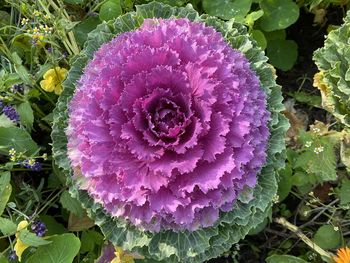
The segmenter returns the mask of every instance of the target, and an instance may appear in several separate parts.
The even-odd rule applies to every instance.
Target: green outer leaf
[[[4,210],[9,199],[12,191],[12,187],[10,183],[11,176],[10,172],[1,172],[0,175],[0,216],[3,214]]]
[[[80,247],[80,240],[74,234],[68,233],[70,234],[65,234],[53,237],[48,240],[53,242],[47,245],[39,247],[35,252],[25,263],[36,263],[40,262],[51,263],[72,263],[74,258],[78,254]]]
[[[350,12],[349,10],[342,26],[335,30],[333,30],[329,33],[325,42],[324,47],[317,49],[314,53],[313,58],[318,68],[324,75],[322,80],[326,85],[326,89],[321,90],[322,96],[322,107],[333,114],[338,120],[350,128],[350,102],[349,98],[350,94],[350,81],[349,77],[350,59],[350,50],[348,41],[350,37]]]
[[[307,263],[307,261],[303,260],[303,259],[295,257],[296,256],[286,255],[271,255],[273,256],[269,256],[266,260],[266,263]]]
[[[38,146],[32,139],[29,133],[24,130],[17,127],[0,127],[0,145],[8,147],[7,149],[9,149],[13,148],[18,152],[23,152],[28,156],[32,155],[39,151],[39,147]]]
[[[114,21],[103,23],[90,33],[84,49],[74,62],[67,78],[64,82],[64,90],[60,97],[54,112],[54,120],[52,136],[53,142],[53,155],[59,167],[65,170],[68,175],[67,180],[72,195],[82,202],[88,213],[100,227],[106,238],[111,240],[115,244],[128,250],[140,253],[148,259],[158,260],[166,262],[201,262],[219,255],[228,250],[232,244],[237,242],[247,234],[250,229],[262,222],[270,210],[272,197],[277,193],[276,169],[284,166],[285,153],[284,135],[288,127],[288,121],[279,113],[284,109],[280,88],[275,82],[275,76],[271,66],[266,63],[267,59],[254,41],[250,40],[245,27],[234,22],[226,23],[213,17],[203,16],[199,17],[197,12],[189,6],[182,8],[171,7],[157,2],[153,2],[147,5],[137,6],[136,11],[120,16]],[[187,231],[175,232],[169,230],[156,233],[140,230],[121,219],[110,217],[100,204],[94,202],[85,191],[78,189],[77,183],[73,181],[71,176],[72,172],[67,155],[67,139],[64,132],[67,125],[67,105],[75,91],[75,84],[82,74],[83,69],[88,61],[92,58],[93,54],[101,45],[120,33],[137,29],[145,18],[161,18],[179,17],[186,17],[193,21],[201,21],[217,29],[233,47],[243,52],[251,62],[251,67],[260,77],[261,85],[267,96],[268,108],[271,113],[271,119],[269,125],[271,134],[269,142],[268,156],[266,165],[262,170],[258,179],[258,184],[252,191],[253,197],[250,202],[244,203],[237,201],[232,211],[227,213],[221,213],[221,217],[214,226],[192,232]]]

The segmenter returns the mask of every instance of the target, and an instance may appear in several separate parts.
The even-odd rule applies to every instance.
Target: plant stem
[[[316,244],[314,242],[301,232],[301,230],[296,226],[287,221],[285,218],[281,217],[282,218],[276,218],[274,221],[277,223],[281,225],[285,228],[291,231],[295,234],[306,244],[321,256],[330,259],[332,259],[334,255],[331,253],[324,250]]]

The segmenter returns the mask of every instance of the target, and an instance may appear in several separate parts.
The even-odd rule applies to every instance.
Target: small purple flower
[[[16,84],[11,87],[11,91],[15,93],[16,92],[21,93],[21,95],[24,91],[24,86],[21,84]]]
[[[49,54],[52,54],[53,52],[53,48],[51,47],[50,46],[47,50]]]
[[[16,110],[13,106],[9,105],[3,107],[2,112],[11,120],[15,122],[19,122],[20,118],[20,117]]]
[[[33,231],[37,236],[42,237],[45,235],[46,231],[46,226],[42,221],[36,220],[38,221],[34,221],[31,226],[32,231]]]
[[[13,261],[17,259],[17,256],[15,251],[13,250],[11,250],[8,256],[8,260],[11,261]]]
[[[41,163],[38,162],[33,159],[29,159],[31,160],[26,160],[22,162],[18,163],[25,168],[29,169],[35,172],[37,172],[41,171],[42,168]]]

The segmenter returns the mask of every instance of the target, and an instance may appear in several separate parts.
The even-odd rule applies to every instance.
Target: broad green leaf
[[[345,205],[350,203],[350,180],[346,179],[343,179],[342,182],[340,189],[338,194],[340,199],[340,203],[341,205]]]
[[[309,175],[308,177],[312,179],[311,175],[315,175],[317,180],[313,183],[328,181],[332,181],[337,179],[336,166],[336,158],[334,150],[334,143],[330,140],[324,137],[324,138],[320,139],[313,144],[309,149],[299,155],[297,159],[295,164],[295,168],[301,168],[305,170]],[[322,151],[320,153],[316,153],[314,149],[321,147]],[[322,163],[322,165],[319,164]]]
[[[63,0],[65,3],[79,5],[79,4],[83,4],[85,0]]]
[[[1,254],[0,255],[0,263],[8,263],[8,261],[6,257]]]
[[[10,220],[6,218],[0,218],[0,230],[3,235],[11,235],[15,233],[17,229],[17,225]]]
[[[10,14],[7,13],[7,12],[0,10],[0,27],[2,27],[6,25],[10,24],[11,18]]]
[[[334,226],[330,225],[322,225],[317,231],[314,236],[313,241],[322,248],[325,249],[333,249],[339,247],[341,244],[341,238],[342,240],[341,234],[339,230],[337,231],[334,230]]]
[[[284,169],[279,171],[279,175],[280,179],[278,186],[278,190],[279,202],[281,202],[288,196],[290,192],[292,187],[293,181],[292,177],[293,173],[292,169],[290,165],[287,165]]]
[[[271,255],[273,256],[269,256],[266,260],[266,263],[308,263],[308,262],[300,258],[294,256],[288,255]]]
[[[29,133],[26,131],[20,128],[16,127],[11,127],[3,128],[5,127],[0,127],[0,145],[4,146],[8,149],[14,148],[18,153],[23,152],[28,156],[32,155],[39,151],[39,147],[38,146],[32,139]]]
[[[68,233],[70,234],[65,234],[53,237],[48,240],[53,242],[45,246],[38,247],[32,256],[30,256],[26,263],[36,263],[40,262],[51,263],[72,263],[75,257],[78,253],[80,248],[80,240],[74,234]]]
[[[269,41],[277,39],[285,40],[286,38],[286,31],[282,29],[283,30],[279,30],[268,32],[264,32],[264,34],[267,40]]]
[[[273,66],[284,71],[290,70],[296,62],[298,54],[298,48],[296,42],[292,40],[286,40],[276,39],[268,42],[266,51],[269,58],[269,60]]]
[[[71,196],[68,191],[64,191],[61,195],[60,200],[61,205],[62,203],[62,207],[66,209],[70,212],[74,214],[79,217],[83,217],[84,213],[84,210],[81,205],[80,202]]]
[[[30,131],[33,127],[34,120],[34,116],[33,111],[29,102],[27,102],[29,101],[21,103],[18,107],[17,110],[20,116],[20,120],[23,125]]]
[[[110,0],[101,5],[99,14],[99,18],[103,21],[108,21],[113,19],[121,15],[122,13],[122,9],[120,4],[120,0]]]
[[[7,127],[12,127],[16,125],[16,123],[9,119],[5,114],[1,114],[0,117],[0,127],[9,128]]]
[[[251,0],[214,0],[216,1],[210,0],[203,0],[203,3],[202,1],[204,11],[208,14],[214,16],[227,20],[229,20],[233,18],[237,21],[242,22],[244,21],[244,17],[246,16],[250,9],[252,2]]]
[[[87,38],[88,33],[95,29],[97,25],[101,23],[101,20],[97,17],[89,17],[80,23],[75,27],[73,31],[75,35],[77,41],[80,46],[83,46]]]
[[[37,236],[33,233],[26,229],[24,229],[19,232],[19,237],[22,242],[27,245],[36,247],[46,245],[51,243],[51,241],[49,241]]]
[[[260,8],[264,11],[264,15],[260,20],[260,24],[261,28],[265,31],[272,31],[286,28],[296,22],[299,16],[299,8],[295,2],[291,0],[260,0]]]
[[[1,172],[0,175],[0,216],[3,214],[4,210],[9,199],[12,191],[12,187],[10,183],[11,176],[10,172]]]
[[[259,30],[252,30],[251,33],[252,38],[256,41],[259,47],[263,50],[265,50],[267,46],[267,42],[263,32]]]
[[[98,232],[92,230],[82,231],[81,242],[81,246],[80,251],[83,253],[89,252],[94,250],[95,247],[103,243],[103,236]]]

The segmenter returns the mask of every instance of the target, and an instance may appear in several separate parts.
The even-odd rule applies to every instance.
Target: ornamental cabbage
[[[320,90],[322,98],[322,107],[331,113],[345,125],[350,126],[350,102],[349,98],[350,94],[350,51],[349,47],[350,31],[350,12],[348,12],[343,25],[329,33],[325,41],[324,47],[321,48],[315,51],[313,58],[319,70],[319,71],[314,77],[314,86]]]
[[[226,23],[218,19],[204,15],[200,16],[189,6],[185,8],[176,8],[154,2],[149,4],[138,6],[135,11],[103,24],[90,34],[84,49],[74,62],[66,80],[54,114],[53,141],[53,152],[57,164],[66,171],[71,194],[79,199],[105,235],[115,245],[153,260],[199,262],[220,255],[241,239],[253,228],[263,221],[269,211],[273,197],[277,192],[276,170],[284,165],[284,133],[289,125],[280,113],[283,109],[280,87],[276,85],[273,71],[262,52],[249,37],[244,26],[236,23]]]

